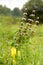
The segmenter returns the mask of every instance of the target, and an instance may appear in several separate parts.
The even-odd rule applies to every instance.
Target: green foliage
[[[0,14],[9,15],[11,15],[11,10],[5,6],[3,7],[1,4],[0,6]]]
[[[29,41],[27,43],[22,43],[22,45],[20,46],[20,48],[18,48],[21,51],[21,56],[20,57],[17,56],[17,58],[16,58],[16,63],[17,63],[17,65],[38,65],[39,64],[39,65],[43,65],[43,24],[41,24],[38,26],[36,30],[38,32],[34,33],[34,36],[32,36],[31,38],[29,38]],[[19,22],[19,23],[16,23],[16,24],[12,24],[12,20],[9,20],[10,19],[10,16],[7,17],[8,18],[8,21],[7,21],[6,16],[0,16],[1,18],[0,18],[0,65],[13,65],[13,60],[10,53],[11,53],[10,50],[11,50],[11,45],[14,41],[13,37],[16,35],[16,33],[19,30],[19,26],[20,26],[20,19],[19,18],[16,18],[17,19],[17,22]],[[9,21],[9,23],[11,23],[11,24],[7,24],[7,22]],[[26,25],[27,26],[27,24],[25,22],[24,27]],[[13,19],[13,17],[11,17]],[[15,19],[14,22],[15,22]],[[4,17],[4,18],[3,17]],[[1,19],[2,18],[2,19]],[[31,44],[30,44],[31,43]],[[14,46],[15,46],[15,45]]]
[[[28,8],[35,7],[43,7],[43,1],[41,0],[31,0],[29,1],[23,6]]]
[[[0,14],[2,15],[13,16],[19,17],[17,16],[21,17],[23,13],[21,12],[23,11],[18,8],[14,8],[12,11],[10,8],[8,8],[5,6],[0,5]]]
[[[14,8],[12,12],[12,15],[18,17],[18,16],[22,16],[22,11],[18,8]]]

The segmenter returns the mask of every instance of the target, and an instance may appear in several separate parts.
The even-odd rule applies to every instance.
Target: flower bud
[[[34,30],[31,29],[31,30],[34,34]]]
[[[24,30],[24,33],[26,33],[26,30]]]
[[[35,17],[35,14],[30,14],[31,17]]]
[[[14,37],[14,40],[16,40],[16,37]]]
[[[23,28],[26,30],[27,30],[27,28]]]
[[[24,28],[22,27],[24,26],[20,26],[20,29]]]
[[[26,18],[22,18],[23,21],[26,21]]]
[[[31,11],[34,13],[35,13],[35,10]]]
[[[19,32],[21,32],[21,29],[19,27]]]
[[[29,27],[29,23],[25,23],[28,25]]]
[[[25,23],[21,22],[21,26],[25,25],[23,24]]]
[[[15,44],[15,47],[19,46],[19,44]]]
[[[32,19],[28,19],[29,23],[30,23],[34,21]]]
[[[39,23],[39,21],[35,21],[36,25],[40,24]]]
[[[26,33],[24,34],[28,36],[28,33]]]
[[[25,8],[25,11],[27,11],[27,8]]]
[[[31,30],[31,28],[28,29]]]
[[[27,24],[28,26],[32,26],[32,24],[28,23]]]
[[[39,20],[39,17],[37,17],[37,20]]]
[[[20,33],[18,34],[21,36],[24,34]]]
[[[22,14],[25,15],[29,15],[26,13]]]

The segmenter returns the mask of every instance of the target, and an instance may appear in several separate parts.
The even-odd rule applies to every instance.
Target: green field
[[[19,27],[21,20],[18,18],[13,17],[11,16],[12,17],[4,16],[0,16],[0,65],[16,65],[12,63],[14,62],[12,61],[13,59],[11,56],[10,52],[11,46],[12,42],[13,44],[14,39],[13,38],[16,33],[16,32],[19,28]],[[17,65],[43,65],[43,24],[39,24],[38,29],[37,27],[36,32],[33,37],[30,38],[28,43],[23,44],[22,42],[22,44],[21,48],[20,46],[21,56],[16,58],[16,61]],[[32,44],[29,44],[30,43]]]

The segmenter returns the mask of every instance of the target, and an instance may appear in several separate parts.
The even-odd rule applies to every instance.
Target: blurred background
[[[23,16],[23,11],[26,6],[29,10],[29,14],[31,10],[34,9],[36,10],[36,15],[38,15],[39,16],[41,21],[43,21],[43,0],[23,0],[25,1],[22,0],[18,1],[20,0],[15,1],[17,0],[6,0],[8,1],[4,0],[0,0],[0,15],[10,16],[21,17]]]

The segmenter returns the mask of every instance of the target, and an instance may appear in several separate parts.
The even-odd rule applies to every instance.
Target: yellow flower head
[[[18,49],[18,56],[22,55],[21,54],[21,53]]]
[[[14,57],[15,57],[16,53],[16,48],[12,47],[11,50],[11,56]]]

